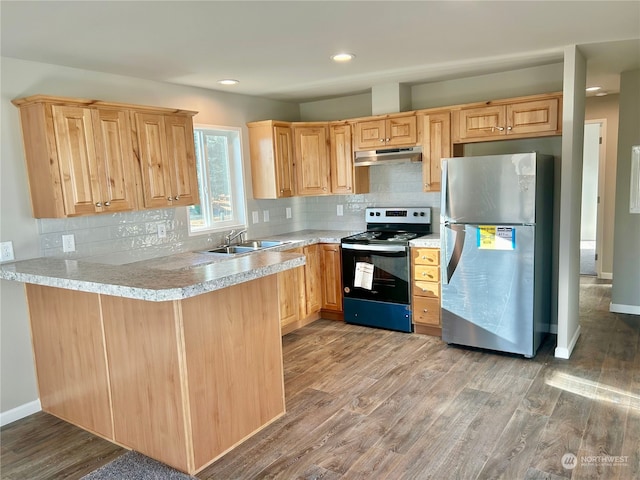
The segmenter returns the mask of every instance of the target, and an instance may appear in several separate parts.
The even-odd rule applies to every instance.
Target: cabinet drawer
[[[415,296],[435,298],[440,298],[440,284],[437,282],[415,281],[413,288],[413,295]]]
[[[415,265],[414,270],[414,280],[420,280],[427,281],[438,282],[440,278],[440,271],[439,267],[435,266],[419,265]]]
[[[427,248],[414,248],[413,253],[414,265],[439,265],[439,249]]]
[[[419,297],[413,297],[413,323],[423,324],[427,325],[438,326],[440,325],[440,304],[439,300],[435,298]]]

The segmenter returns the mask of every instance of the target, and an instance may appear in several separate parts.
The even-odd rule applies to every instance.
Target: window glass
[[[243,188],[240,130],[229,127],[195,126],[194,131],[194,137],[196,156],[196,162],[200,199],[200,204],[189,207],[190,233],[199,233],[220,230],[245,225],[244,193]]]

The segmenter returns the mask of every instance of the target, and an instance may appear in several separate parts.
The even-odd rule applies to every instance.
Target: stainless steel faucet
[[[231,230],[225,237],[226,242],[225,245],[231,245],[231,242],[237,238],[240,237],[240,242],[238,243],[242,243],[243,239],[243,235],[246,233],[247,229],[244,229],[237,232],[235,230]]]

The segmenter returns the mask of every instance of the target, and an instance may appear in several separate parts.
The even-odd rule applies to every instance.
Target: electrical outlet
[[[67,253],[76,251],[75,243],[75,239],[74,234],[68,234],[66,235],[62,235],[62,240],[63,252]]]
[[[263,213],[263,221],[265,222],[269,222],[269,210],[264,210]]]
[[[14,260],[14,255],[13,246],[11,241],[0,242],[0,262],[6,262]]]
[[[343,216],[343,206],[342,204],[338,204],[337,207],[337,216]]]
[[[291,219],[292,217],[292,211],[291,207],[286,207],[286,219]]]
[[[259,212],[257,211],[253,211],[252,214],[252,223],[255,224],[259,223]]]
[[[157,226],[157,232],[158,238],[166,238],[167,235],[166,230],[166,225],[163,223],[159,223]]]

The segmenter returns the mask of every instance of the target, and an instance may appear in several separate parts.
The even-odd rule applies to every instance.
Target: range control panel
[[[396,223],[419,224],[431,224],[431,207],[409,207],[405,208],[389,207],[371,207],[366,209],[366,219],[367,223]]]

